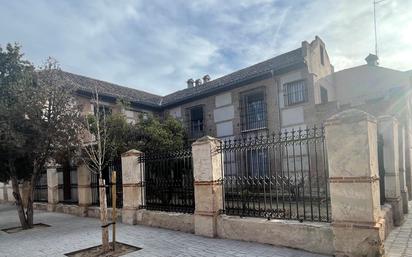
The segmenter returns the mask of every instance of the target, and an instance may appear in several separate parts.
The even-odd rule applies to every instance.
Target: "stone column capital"
[[[121,154],[121,157],[138,156],[140,156],[144,153],[140,151],[135,149],[130,149],[132,150],[128,150],[127,152]]]
[[[209,136],[205,136],[203,137],[202,137],[198,139],[193,143],[192,142],[192,146],[207,144],[219,144],[223,141],[221,140],[220,139]]]
[[[361,110],[355,109],[350,109],[333,115],[329,118],[327,119],[325,123],[324,122],[325,127],[330,126],[336,125],[343,124],[357,123],[361,121],[366,121],[370,122],[375,123],[377,122],[376,118],[372,115],[368,113]]]

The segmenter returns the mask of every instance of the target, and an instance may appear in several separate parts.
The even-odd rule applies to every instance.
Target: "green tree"
[[[162,120],[155,116],[151,115],[143,116],[143,114],[140,118],[141,122],[135,125],[133,131],[131,135],[137,137],[137,144],[135,147],[139,150],[143,152],[171,151],[183,148],[187,143],[187,139],[185,131],[181,121],[176,119],[171,116],[167,116]]]
[[[61,72],[55,60],[50,58],[37,72],[28,61],[23,59],[23,54],[20,53],[20,46],[8,44],[5,50],[0,48],[0,151],[2,180],[12,180],[13,194],[16,201],[20,222],[24,229],[31,228],[33,224],[33,206],[34,186],[41,171],[45,169],[46,164],[55,158],[57,154],[70,148],[75,148],[78,144],[78,137],[81,127],[80,110],[76,105],[72,95],[73,88],[64,87],[59,84],[61,80]],[[27,199],[23,199],[19,189],[19,184],[25,181],[29,182]]]

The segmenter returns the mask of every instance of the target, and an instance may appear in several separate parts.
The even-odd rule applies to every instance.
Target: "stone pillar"
[[[142,204],[143,206],[142,197],[142,188],[144,179],[143,176],[142,164],[139,161],[139,157],[143,154],[140,151],[132,149],[122,154],[121,160],[122,164],[122,172],[123,194],[122,222],[128,224],[137,224],[137,211]]]
[[[13,195],[13,189],[11,180],[10,179],[6,185],[6,201],[13,202],[15,202],[15,199]]]
[[[92,202],[91,181],[91,172],[87,165],[83,163],[82,163],[77,166],[78,191],[78,199],[79,211],[78,215],[83,217],[87,216],[88,211],[88,207],[90,206]]]
[[[217,216],[219,215],[219,211],[223,209],[223,189],[222,182],[221,155],[218,151],[220,140],[207,136],[206,136],[199,139],[192,144],[193,163],[195,200],[195,211],[194,222],[195,234],[210,237],[215,237],[217,234]]]
[[[406,214],[408,213],[408,200],[409,202],[408,189],[406,183],[406,167],[405,140],[405,129],[403,126],[399,126],[399,172],[400,186],[402,205],[403,213]]]
[[[352,257],[371,256],[380,256],[384,253],[383,244],[383,221],[379,219],[381,214],[377,152],[377,125],[374,117],[362,111],[352,109],[336,114],[325,122],[326,132],[326,139],[328,158],[332,220],[332,226],[334,237],[335,256],[348,256]]]
[[[47,168],[47,181],[48,195],[48,199],[47,210],[50,211],[55,211],[57,205],[59,201],[58,190],[58,179],[57,166],[54,164],[49,164]]]
[[[378,123],[378,133],[382,136],[383,140],[383,158],[385,174],[384,180],[385,182],[385,201],[391,205],[393,209],[393,213],[394,225],[399,226],[403,221],[403,211],[401,197],[401,191],[399,173],[399,146],[398,121],[394,117],[390,116],[380,116]]]
[[[5,184],[2,182],[0,182],[0,202],[4,201],[5,199],[5,192],[4,194],[5,190]]]
[[[406,184],[408,191],[408,199],[412,199],[412,126],[410,118],[406,120],[405,142],[405,170]]]

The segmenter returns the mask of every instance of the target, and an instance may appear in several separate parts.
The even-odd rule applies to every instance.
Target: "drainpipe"
[[[282,126],[281,121],[281,116],[280,99],[280,81],[275,79],[274,71],[272,69],[271,72],[271,78],[275,80],[274,84],[277,89],[277,104],[278,110],[277,115],[278,113],[279,130],[281,130]]]

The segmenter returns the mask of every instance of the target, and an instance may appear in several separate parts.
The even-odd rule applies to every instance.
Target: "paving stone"
[[[124,256],[149,257],[187,257],[192,256],[203,257],[220,256],[218,257],[241,256],[306,257],[324,257],[326,256],[291,249],[261,244],[221,239],[214,239],[202,237],[191,234],[162,229],[143,226],[134,226],[122,224],[117,224],[118,231],[117,236],[118,241],[142,248],[143,249]],[[10,234],[0,231],[0,256],[5,257],[62,256],[66,253],[97,245],[101,242],[100,222],[96,219],[90,218],[84,218],[58,213],[35,211],[35,223],[44,223],[52,226],[50,227],[36,229]],[[0,229],[19,226],[17,214],[14,206],[7,204],[0,204]]]

